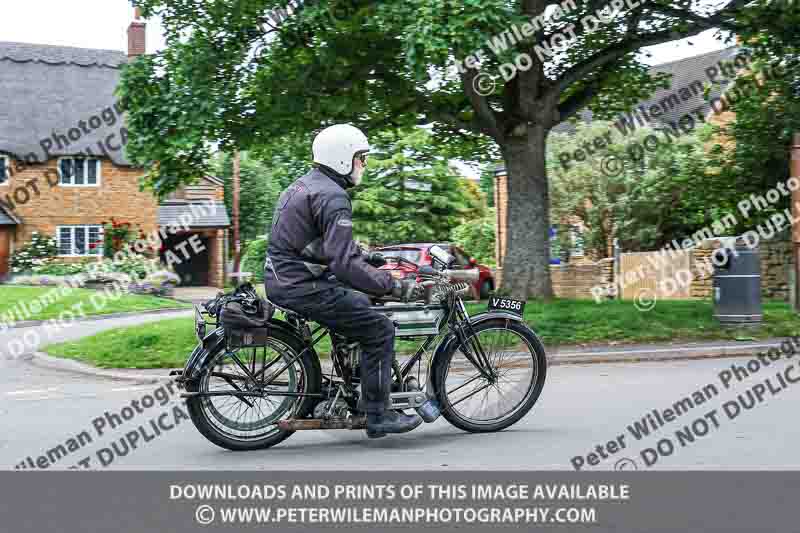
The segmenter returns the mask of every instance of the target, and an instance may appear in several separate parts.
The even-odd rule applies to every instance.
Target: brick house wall
[[[20,220],[21,224],[11,227],[9,253],[29,242],[34,232],[56,238],[58,226],[75,225],[100,225],[113,217],[118,221],[128,222],[148,235],[159,230],[159,203],[150,191],[140,191],[138,182],[143,170],[137,168],[118,165],[108,159],[101,159],[99,186],[63,186],[58,183],[58,158],[53,158],[46,163],[33,165],[8,165],[14,170],[6,182],[0,185],[0,200],[15,207],[7,210]],[[227,228],[197,228],[185,233],[186,237],[194,232],[208,239],[208,284],[224,288],[228,233]],[[216,200],[224,211],[224,187],[206,180],[198,180],[198,184],[185,186],[171,196],[196,202]],[[60,256],[59,262],[78,262],[93,256],[73,257]],[[25,189],[27,194],[19,193],[19,189]],[[23,202],[15,201],[15,196]]]
[[[29,240],[34,231],[56,238],[56,228],[60,225],[92,225],[107,221],[113,216],[118,220],[129,222],[147,233],[157,230],[157,218],[158,202],[150,192],[139,190],[138,180],[142,173],[141,169],[119,166],[107,159],[101,159],[100,186],[51,186],[47,179],[56,183],[58,159],[53,158],[46,163],[27,166],[12,174],[7,182],[0,186],[0,199],[5,201],[8,194],[13,201],[15,191],[20,187],[26,187],[26,182],[33,181],[40,194],[36,196],[33,186],[27,185],[31,200],[24,204],[16,204],[13,212],[23,223],[15,228],[14,247],[18,248]],[[80,259],[64,257],[66,262]]]

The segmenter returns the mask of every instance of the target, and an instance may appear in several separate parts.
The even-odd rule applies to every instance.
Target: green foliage
[[[261,152],[258,159],[253,153],[241,153],[240,164],[240,237],[243,242],[261,237],[268,231],[275,204],[282,190],[302,174],[286,176],[286,167],[269,159]],[[228,154],[220,154],[213,160],[213,167],[216,175],[225,180],[225,201],[228,212],[232,214],[232,191],[233,157]]]
[[[735,116],[733,120],[718,129],[714,144],[710,149],[710,167],[720,169],[706,174],[704,181],[716,212],[735,212],[738,221],[737,232],[744,232],[767,220],[770,216],[789,207],[791,198],[787,195],[765,209],[755,210],[746,218],[738,213],[737,204],[751,195],[761,195],[789,178],[789,157],[793,134],[800,130],[800,49],[785,49],[781,55],[772,54],[754,42],[753,55],[753,72],[769,71],[777,65],[781,65],[785,75],[760,76],[760,83],[756,83],[753,73],[742,74],[728,91],[726,97]]]
[[[144,279],[151,273],[159,271],[164,269],[159,264],[159,260],[155,258],[149,258],[143,255],[132,253],[122,254],[112,260],[105,260],[93,270],[99,274],[104,273],[124,273],[131,277],[134,281]]]
[[[464,219],[480,213],[483,200],[479,190],[458,175],[456,170],[450,166],[447,159],[431,149],[429,133],[421,128],[407,131],[383,132],[372,141],[375,148],[370,158],[364,180],[354,191],[354,232],[358,239],[372,246],[403,242],[423,242],[447,240],[453,227],[461,223]]]
[[[207,170],[212,142],[225,151],[258,149],[286,136],[302,137],[334,122],[352,122],[371,132],[431,123],[436,144],[451,156],[470,161],[497,161],[513,130],[537,122],[550,127],[572,115],[583,104],[592,103],[597,113],[612,114],[631,106],[667,81],[662,77],[652,79],[634,54],[640,46],[674,39],[700,31],[701,25],[680,14],[684,2],[662,2],[675,8],[671,13],[627,11],[593,32],[579,35],[558,57],[542,62],[534,55],[534,67],[507,82],[500,77],[500,65],[532,50],[533,42],[580,24],[581,19],[595,10],[596,4],[580,4],[537,34],[494,54],[485,44],[515,23],[520,27],[546,7],[502,0],[443,2],[412,0],[404,2],[309,2],[277,26],[264,15],[275,7],[286,8],[285,0],[138,0],[145,16],[160,15],[168,46],[156,55],[140,57],[125,68],[119,94],[128,111],[130,135],[127,153],[136,164],[149,165],[146,183],[162,196]],[[471,78],[457,74],[456,64],[478,49],[484,51],[480,71],[498,81],[495,93],[484,98],[471,92]],[[530,93],[519,81],[524,77],[531,87],[553,87],[554,93]],[[591,61],[597,66],[576,77],[574,69]],[[564,112],[554,113],[553,105],[565,104]],[[558,85],[543,82],[544,78],[565,81]],[[530,105],[530,97],[547,105]]]
[[[267,239],[261,238],[248,243],[247,247],[242,259],[240,270],[243,272],[249,272],[253,274],[252,280],[258,282],[263,282],[264,278],[264,264],[268,243]]]
[[[156,296],[168,296],[174,294],[174,289],[181,281],[180,276],[170,271],[161,271],[148,274],[143,280],[131,282],[128,287],[129,292],[133,294],[144,294]]]
[[[476,220],[468,221],[453,228],[451,239],[480,263],[491,267],[495,267],[495,234],[496,214],[494,209],[489,209],[484,216]]]
[[[358,188],[352,190],[356,237],[366,243],[375,244],[404,241],[447,240],[451,228],[465,220],[470,220],[483,215],[485,197],[475,185],[459,176],[456,170],[449,165],[447,156],[432,144],[431,135],[423,129],[381,132],[370,139],[373,147],[364,181]],[[261,242],[260,237],[268,232],[275,204],[282,191],[311,168],[310,138],[285,137],[247,154],[242,153],[241,174],[240,222],[243,241]],[[231,194],[232,156],[217,157],[213,163],[216,173],[226,179],[226,201],[230,206]],[[264,250],[258,250],[252,258],[252,264],[243,270],[262,276]],[[251,245],[243,254],[244,262]]]
[[[551,238],[551,257],[556,257],[560,259],[562,264],[568,264],[572,255],[575,244],[573,241],[574,225],[569,223],[554,223],[550,225],[556,230],[555,238]]]
[[[552,134],[548,147],[548,171],[551,177],[551,218],[565,236],[567,227],[576,225],[581,228],[586,251],[599,258],[606,257],[608,245],[616,237],[624,250],[644,250],[657,248],[676,238],[680,241],[697,228],[713,222],[707,208],[713,201],[703,182],[706,161],[704,141],[708,136],[708,129],[674,137],[644,127],[623,139],[610,122],[596,121],[590,124],[579,124],[574,135]],[[580,162],[570,161],[565,169],[558,157],[564,153],[571,153],[605,134],[612,130],[612,144],[605,150]],[[631,147],[644,146],[647,137],[659,139],[653,150],[632,150]],[[617,161],[621,165],[617,168],[610,161]]]
[[[102,222],[103,228],[103,253],[106,258],[113,258],[115,254],[128,248],[137,239],[137,233],[133,226],[130,222],[116,220],[113,216],[109,222]],[[93,249],[100,245],[100,242],[89,243],[89,248]],[[138,235],[143,237],[143,233],[139,230]]]
[[[32,268],[32,273],[40,275],[65,276],[70,276],[86,272],[88,268],[88,262],[93,262],[96,260],[92,259],[91,260],[74,263],[61,263],[51,262],[42,266]]]
[[[31,236],[30,242],[12,254],[9,263],[11,272],[15,274],[32,271],[36,268],[40,268],[50,264],[59,252],[54,238],[46,236],[34,231]]]
[[[762,54],[785,57],[797,56],[797,44],[800,40],[800,9],[796,0],[753,0],[747,4],[752,8],[739,10],[737,16],[740,27],[739,38],[751,48]]]
[[[494,188],[495,190],[495,173],[494,169],[495,165],[490,165],[483,170],[480,176],[480,188],[483,192],[486,198],[488,207],[495,207]]]

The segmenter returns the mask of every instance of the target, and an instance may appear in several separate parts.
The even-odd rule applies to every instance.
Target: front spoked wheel
[[[499,318],[484,322],[473,327],[475,333],[466,339],[466,346],[456,345],[438,361],[434,369],[436,380],[436,392],[444,417],[455,426],[468,432],[489,432],[502,430],[514,424],[529,412],[538,399],[545,381],[547,365],[543,345],[536,335],[523,323]],[[473,361],[478,359],[487,361],[492,370],[486,375],[478,370]]]
[[[312,409],[317,399],[305,395],[318,395],[321,385],[320,366],[315,354],[309,350],[299,358],[295,357],[303,350],[303,345],[290,336],[274,331],[263,346],[228,351],[223,349],[209,360],[192,392],[209,393],[213,395],[193,397],[187,401],[190,416],[197,429],[214,444],[230,450],[251,450],[271,447],[288,438],[292,432],[279,429],[277,422],[290,418],[304,418]],[[236,395],[243,392],[249,395]]]

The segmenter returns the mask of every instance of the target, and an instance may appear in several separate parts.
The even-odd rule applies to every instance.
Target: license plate
[[[489,297],[488,310],[491,311],[496,310],[510,312],[522,316],[524,310],[525,302],[503,297]]]

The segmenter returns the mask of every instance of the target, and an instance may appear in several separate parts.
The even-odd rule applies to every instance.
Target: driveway
[[[222,290],[216,287],[177,287],[174,291],[173,298],[177,300],[198,304],[204,303],[216,297],[216,296]]]

